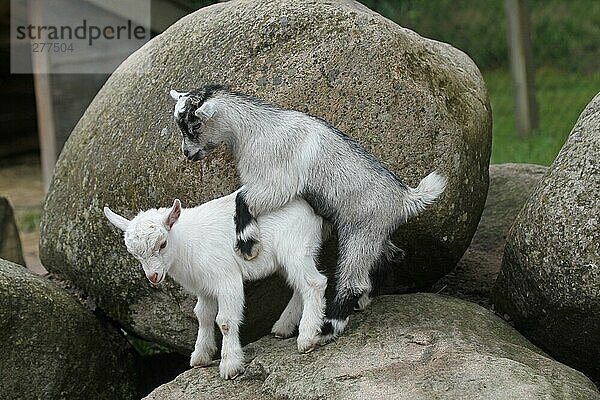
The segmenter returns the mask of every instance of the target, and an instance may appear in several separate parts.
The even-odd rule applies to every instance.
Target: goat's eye
[[[165,248],[167,244],[167,241],[164,241],[160,246],[160,248],[161,250]]]

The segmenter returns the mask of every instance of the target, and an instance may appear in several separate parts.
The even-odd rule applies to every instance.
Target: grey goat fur
[[[171,91],[171,96],[177,101],[174,116],[183,136],[182,151],[188,159],[196,161],[205,157],[223,141],[234,155],[241,182],[246,189],[238,195],[235,219],[238,254],[249,260],[260,251],[260,234],[255,218],[263,213],[281,208],[297,196],[304,198],[317,213],[332,223],[338,235],[339,255],[336,270],[336,295],[332,302],[328,301],[322,335],[326,340],[343,332],[353,308],[364,308],[369,302],[373,277],[382,266],[399,262],[403,253],[391,242],[390,237],[402,223],[421,212],[445,190],[446,178],[434,172],[425,177],[416,188],[411,188],[354,140],[321,119],[298,111],[282,109],[252,97],[231,91],[219,86],[207,86],[184,93]]]

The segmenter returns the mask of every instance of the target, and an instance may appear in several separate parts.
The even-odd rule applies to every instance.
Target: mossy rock
[[[0,259],[0,399],[82,399],[134,399],[138,396],[133,362],[127,341],[115,331],[100,323],[91,312],[62,289],[49,281],[28,271],[23,267]]]
[[[176,196],[188,207],[233,192],[239,184],[232,156],[223,147],[200,164],[182,160],[179,131],[173,119],[173,102],[168,94],[170,89],[184,90],[210,83],[220,83],[282,106],[321,116],[356,139],[413,187],[434,168],[449,178],[448,188],[435,205],[400,229],[395,240],[407,252],[406,262],[386,284],[386,292],[400,292],[430,285],[454,267],[470,243],[480,217],[487,191],[491,133],[491,111],[482,76],[467,55],[446,44],[429,40],[399,26],[354,1],[327,1],[241,0],[217,4],[188,15],[129,57],[108,80],[74,129],[59,158],[42,216],[40,253],[44,265],[84,290],[113,318],[140,336],[185,352],[192,349],[196,332],[196,321],[192,314],[193,300],[172,283],[157,291],[145,282],[140,266],[126,252],[119,233],[110,227],[101,212],[104,205],[129,216],[142,209],[170,205]],[[270,280],[248,287],[246,321],[241,331],[247,341],[267,333],[289,296],[280,280]],[[335,251],[324,255],[324,268],[335,264]]]
[[[590,374],[595,379],[600,380],[600,157],[600,95],[598,93],[583,111],[559,154],[517,217],[508,237],[504,253],[501,272],[494,288],[493,299],[498,310],[509,315],[515,323],[517,329],[557,359]]]

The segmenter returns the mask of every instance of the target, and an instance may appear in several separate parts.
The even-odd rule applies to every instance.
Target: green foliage
[[[168,353],[170,350],[162,345],[144,340],[136,336],[127,333],[126,337],[129,342],[138,353],[143,356],[149,356],[162,353]]]
[[[536,64],[542,66],[552,66],[566,70],[590,73],[600,70],[600,18],[600,2],[587,0],[534,0],[531,9],[532,39]]]
[[[437,0],[433,1],[417,0],[362,0],[364,4],[401,25],[415,31],[423,36],[446,42],[466,52],[482,70],[508,67],[508,49],[506,27],[506,17],[503,0]],[[590,72],[597,71],[600,67],[600,2],[587,0],[530,0],[531,30],[534,58],[537,66],[551,66],[571,71]]]
[[[490,95],[493,118],[493,128],[492,163],[523,162],[547,165],[551,164],[568,136],[583,109],[600,90],[600,71],[584,76],[575,73],[546,68],[537,70],[536,76],[537,96],[539,109],[540,125],[534,136],[526,138],[518,138],[515,127],[514,106],[510,73],[506,70],[488,71],[483,73]]]
[[[39,210],[29,210],[21,214],[17,214],[17,224],[21,232],[33,232],[39,229],[40,220],[41,216]]]
[[[200,8],[217,3],[219,1],[215,0],[180,0],[182,3],[186,3],[191,6],[196,8]]]

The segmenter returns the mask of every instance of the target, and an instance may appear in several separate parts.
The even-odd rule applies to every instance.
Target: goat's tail
[[[408,188],[408,189],[403,200],[404,210],[404,215],[406,219],[413,217],[424,211],[426,207],[433,203],[445,190],[447,183],[447,178],[435,171],[434,171],[422,179],[416,188]]]

